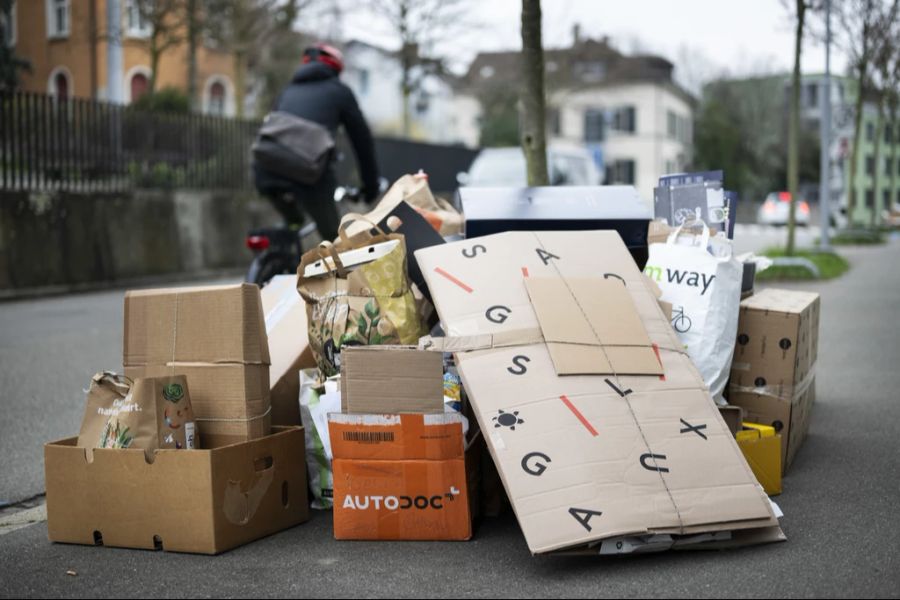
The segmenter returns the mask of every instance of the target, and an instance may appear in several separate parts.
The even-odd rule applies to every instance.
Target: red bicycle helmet
[[[339,73],[341,73],[344,67],[343,56],[339,49],[323,42],[319,42],[305,49],[302,62],[305,64],[314,61],[320,62],[329,66]]]

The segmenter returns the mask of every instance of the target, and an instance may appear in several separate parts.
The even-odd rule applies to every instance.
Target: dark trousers
[[[285,180],[274,181],[264,173],[257,171],[255,179],[258,191],[269,199],[288,224],[300,224],[304,221],[303,211],[315,222],[321,239],[331,241],[337,237],[340,219],[334,199],[334,192],[337,185],[336,175],[333,168],[327,168],[318,182],[310,185],[289,182]]]

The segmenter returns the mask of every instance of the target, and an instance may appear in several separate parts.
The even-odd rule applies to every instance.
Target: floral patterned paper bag
[[[304,254],[298,269],[298,291],[307,303],[307,310],[310,346],[323,379],[340,373],[340,350],[345,345],[414,345],[425,332],[409,282],[404,236],[400,234],[355,235],[352,239],[345,236],[342,224],[342,239],[339,245],[341,251],[356,249],[387,241],[398,240],[399,244],[385,256],[349,270],[345,269],[338,256],[338,248],[327,242]],[[325,275],[304,278],[306,266],[323,259],[332,264],[333,270]]]
[[[78,446],[88,448],[141,448],[149,457],[155,449],[192,449],[196,447],[197,432],[186,379],[183,375],[148,378],[129,379],[111,372],[97,373],[92,379],[87,395],[86,409],[78,439]]]

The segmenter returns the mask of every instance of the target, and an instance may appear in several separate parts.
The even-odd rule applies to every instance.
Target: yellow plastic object
[[[774,427],[744,422],[742,431],[736,434],[738,445],[757,479],[768,495],[779,495],[782,491],[781,436],[775,433]]]
[[[774,437],[776,434],[774,427],[757,423],[743,422],[742,424],[743,430],[736,434],[736,439],[740,440],[755,439],[769,437]]]

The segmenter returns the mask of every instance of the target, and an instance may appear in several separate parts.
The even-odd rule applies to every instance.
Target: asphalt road
[[[217,557],[210,557],[49,544],[43,522],[0,536],[0,596],[312,596],[630,596],[897,597],[900,593],[900,517],[897,513],[900,418],[896,402],[900,385],[900,277],[895,270],[900,258],[900,240],[884,247],[846,249],[854,268],[837,282],[787,286],[820,291],[822,298],[817,397],[808,438],[784,483],[784,492],[777,500],[786,515],[782,522],[787,543],[729,551],[682,552],[613,559],[531,558],[513,516],[483,520],[469,543],[389,543],[335,542],[331,536],[330,513],[316,513],[310,522]],[[82,389],[95,371],[120,365],[122,320],[121,291],[0,305],[0,372],[5,416],[0,422],[0,499],[16,500],[42,492],[41,444],[77,432],[84,401]]]

